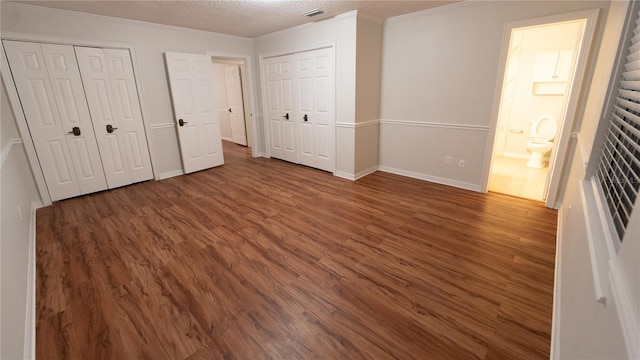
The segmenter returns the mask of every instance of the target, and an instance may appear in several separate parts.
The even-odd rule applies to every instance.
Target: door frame
[[[243,99],[248,102],[249,108],[244,110],[249,111],[251,122],[251,138],[249,142],[249,135],[245,129],[248,145],[251,144],[250,148],[251,148],[252,157],[260,157],[265,155],[260,152],[261,144],[263,143],[258,141],[258,125],[256,109],[257,90],[255,80],[254,67],[251,55],[235,53],[231,53],[215,51],[206,51],[204,55],[215,58],[239,59],[244,61],[245,75],[248,90],[246,92],[248,99]],[[247,114],[245,112],[245,123]]]
[[[139,63],[134,44],[126,43],[114,43],[99,41],[88,41],[75,39],[9,32],[2,32],[1,40],[10,40],[76,46],[124,49],[129,51],[132,60],[133,72],[136,79],[136,87],[142,113],[142,119],[147,140],[147,147],[150,155],[153,174],[155,180],[159,180],[159,170],[150,126],[148,122],[149,116],[144,96],[143,88],[139,71]],[[19,98],[8,63],[4,48],[1,44],[2,53],[0,71],[7,93],[8,99],[13,111],[26,153],[43,205],[48,206],[53,204],[47,187],[43,172],[42,172],[35,148]]]
[[[327,41],[294,47],[258,54],[260,74],[260,83],[262,94],[262,108],[264,113],[268,109],[268,105],[266,81],[265,73],[264,60],[268,58],[290,55],[298,53],[327,48],[333,48],[333,68],[332,72],[334,77],[334,96],[333,100],[334,118],[336,118],[337,110],[336,85],[335,81],[336,73],[336,41]],[[264,128],[265,142],[265,152],[264,157],[271,158],[270,148],[271,150],[271,127],[266,124],[264,120],[268,115],[262,114]],[[334,119],[333,140],[334,140],[333,149],[334,154],[332,175],[336,175],[337,169],[337,133],[335,124],[338,119]]]
[[[528,19],[505,23],[503,33],[500,57],[498,65],[498,75],[493,102],[491,120],[485,152],[485,158],[481,188],[481,192],[486,194],[491,173],[493,154],[498,123],[499,111],[500,106],[512,31],[517,28],[531,27],[554,23],[581,20],[585,20],[585,25],[573,76],[570,86],[564,114],[564,120],[560,129],[552,156],[553,167],[549,176],[548,187],[546,195],[546,207],[557,209],[560,204],[562,190],[561,183],[568,164],[568,154],[579,110],[578,106],[581,98],[590,53],[600,12],[600,8],[582,11]]]

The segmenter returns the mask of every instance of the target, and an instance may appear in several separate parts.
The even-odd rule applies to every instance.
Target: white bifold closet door
[[[105,173],[109,189],[153,178],[147,142],[144,130],[140,106],[137,94],[130,56],[128,50],[118,49],[106,49],[83,47],[74,47],[77,57],[94,128],[102,158]]]
[[[3,41],[13,77],[36,150],[50,196],[54,201],[106,189],[107,185],[78,69],[73,47],[67,46],[11,41]]]
[[[333,48],[324,48],[264,60],[264,71],[266,79],[268,128],[270,136],[270,153],[272,157],[332,172],[335,167],[335,86]]]
[[[11,71],[49,193],[54,201],[151,179],[153,174],[129,52],[124,50],[73,47],[69,45],[58,45],[13,41],[3,41]]]

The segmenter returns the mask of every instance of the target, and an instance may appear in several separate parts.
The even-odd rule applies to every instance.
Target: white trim
[[[476,184],[469,183],[455,180],[438,177],[422,173],[415,172],[407,170],[399,169],[386,166],[378,166],[378,170],[381,171],[417,179],[423,180],[440,184],[454,187],[478,192],[480,191],[480,186]]]
[[[380,119],[373,119],[375,120],[370,120],[358,123],[337,122],[335,124],[337,128],[357,128],[369,126],[376,125],[380,123]]]
[[[23,359],[35,359],[36,333],[36,313],[35,309],[36,305],[36,210],[45,206],[42,202],[36,201],[31,204],[28,246],[28,262],[27,285],[26,308],[24,342]]]
[[[484,3],[480,1],[474,1],[469,0],[455,3],[448,5],[436,7],[424,10],[401,15],[385,19],[385,25],[391,23],[400,22],[413,19],[414,18],[443,12],[453,10],[453,9],[469,7],[476,5],[481,5]]]
[[[222,37],[245,40],[251,38],[215,32],[213,31],[196,29],[170,25],[148,22],[137,20],[94,14],[62,9],[50,8],[34,5],[19,3],[7,2],[3,1],[2,6],[11,8],[11,7],[32,9],[55,14],[79,17],[111,22],[115,22],[123,24],[144,26],[171,31],[178,31],[196,34],[215,34]]]
[[[598,185],[590,180],[582,180],[580,183],[580,190],[583,209],[589,249],[596,301],[606,304],[608,285],[609,260],[614,257],[616,250],[607,244],[613,244],[611,237],[606,225],[602,221],[607,218],[603,215],[605,210],[593,187]]]
[[[292,47],[288,47],[285,49],[281,49],[265,53],[259,55],[260,59],[260,68],[263,69],[264,68],[263,63],[264,59],[289,55],[321,49],[330,48],[334,48],[334,65],[336,61],[335,58],[336,40],[330,40],[314,43],[308,44]],[[262,78],[262,70],[261,72],[261,80]]]
[[[150,129],[154,130],[159,129],[172,128],[176,127],[174,123],[162,123],[160,124],[154,124],[150,125]]]
[[[0,167],[1,169],[3,165],[14,145],[22,144],[23,142],[21,138],[10,138],[8,142],[2,150],[0,157]]]
[[[640,332],[638,318],[639,314],[635,314],[633,303],[634,303],[624,271],[620,263],[619,257],[611,258],[609,277],[613,298],[626,344],[627,353],[630,359],[640,359]]]
[[[379,124],[390,125],[399,125],[420,127],[441,128],[460,130],[481,131],[485,132],[489,131],[489,127],[487,126],[464,124],[439,123],[433,122],[427,122],[408,120],[379,119]]]
[[[582,135],[579,133],[574,136],[571,138],[575,138],[576,144],[577,142],[576,146],[580,155],[580,159],[582,164],[583,164],[583,169],[586,173],[588,167],[589,161],[589,153],[587,153],[583,144],[585,143],[582,139],[581,141]]]
[[[178,170],[169,171],[169,172],[160,173],[159,176],[159,180],[162,180],[173,177],[178,176],[184,175],[184,173],[182,169],[178,169]]]
[[[335,171],[334,176],[342,178],[353,181],[357,180],[375,172],[379,170],[379,167],[380,166],[376,165],[361,171],[355,174],[350,173],[342,171]]]
[[[291,32],[297,32],[305,29],[310,27],[314,27],[328,23],[338,21],[344,18],[357,17],[357,10],[353,10],[345,13],[334,16],[334,17],[319,21],[320,22],[312,22],[281,30],[280,30],[253,38],[251,39],[258,40],[263,40],[272,37],[284,34]]]
[[[565,214],[563,207],[559,207],[556,234],[556,251],[555,256],[554,279],[552,318],[552,324],[550,344],[550,359],[560,359],[560,349],[561,305],[561,269],[560,262],[562,257],[561,253],[563,238],[563,226],[564,220],[569,213]],[[569,207],[569,211],[571,211],[571,207]]]

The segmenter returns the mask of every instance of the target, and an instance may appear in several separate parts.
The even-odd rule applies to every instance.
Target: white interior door
[[[80,129],[80,135],[76,136],[67,132],[66,139],[75,169],[81,193],[84,194],[107,189],[107,184],[87,104],[73,47],[65,45],[41,44],[43,54],[51,82],[55,99],[63,128],[72,130],[75,126]]]
[[[104,49],[105,62],[111,84],[118,123],[118,129],[113,129],[111,133],[105,128],[108,134],[115,134],[121,139],[120,143],[124,144],[124,154],[132,183],[153,179],[153,173],[143,121],[141,109],[137,91],[131,58],[128,50],[120,49]]]
[[[95,191],[106,189],[105,178],[101,168],[99,154],[79,78],[72,73],[78,69],[72,47],[45,46],[48,58],[45,62],[42,44],[13,41],[3,41],[11,70],[34,145],[38,154],[39,160],[51,199],[55,201]],[[49,76],[48,67],[52,71]]]
[[[334,96],[333,63],[332,48],[327,48],[295,54],[295,92],[299,94],[296,98],[298,102],[295,106],[299,132],[297,137],[298,145],[298,163],[327,171],[333,172],[334,166],[335,121],[333,100]]]
[[[234,66],[230,66],[225,68],[227,94],[230,108],[229,109],[230,117],[231,121],[232,141],[238,144],[247,145],[243,102],[241,78],[238,64]]]
[[[165,57],[171,92],[174,113],[180,146],[184,172],[189,173],[224,164],[218,117],[213,105],[213,74],[210,57],[203,55],[166,52]]]
[[[270,138],[270,156],[276,158],[296,163],[298,162],[295,136],[296,130],[294,107],[294,77],[293,72],[294,68],[293,55],[264,59],[264,72],[266,80],[267,103],[268,109],[267,113]]]
[[[128,167],[124,137],[119,136],[120,122],[118,118],[105,58],[103,50],[98,48],[75,47],[75,49],[87,100],[93,123],[93,127],[95,132],[102,159],[105,174],[109,188],[113,188],[131,184],[132,180]],[[108,132],[109,127],[116,130]]]

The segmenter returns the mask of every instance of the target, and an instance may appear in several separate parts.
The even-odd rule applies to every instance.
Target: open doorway
[[[579,20],[522,28],[516,28],[512,30],[500,105],[489,186],[490,191],[541,201],[546,200],[546,186],[549,175],[549,164],[558,132],[564,121],[570,85],[572,80],[585,21]]]
[[[215,103],[216,109],[220,123],[220,132],[222,140],[251,148],[252,131],[247,90],[246,71],[245,59],[239,58],[228,58],[212,57],[212,63],[214,78],[214,85]]]
[[[485,166],[485,181],[482,189],[545,202],[547,207],[556,208],[560,194],[560,185],[576,114],[579,97],[598,14],[597,10],[527,20],[506,24],[500,66],[500,86],[496,91],[491,129],[487,149],[487,162]]]

